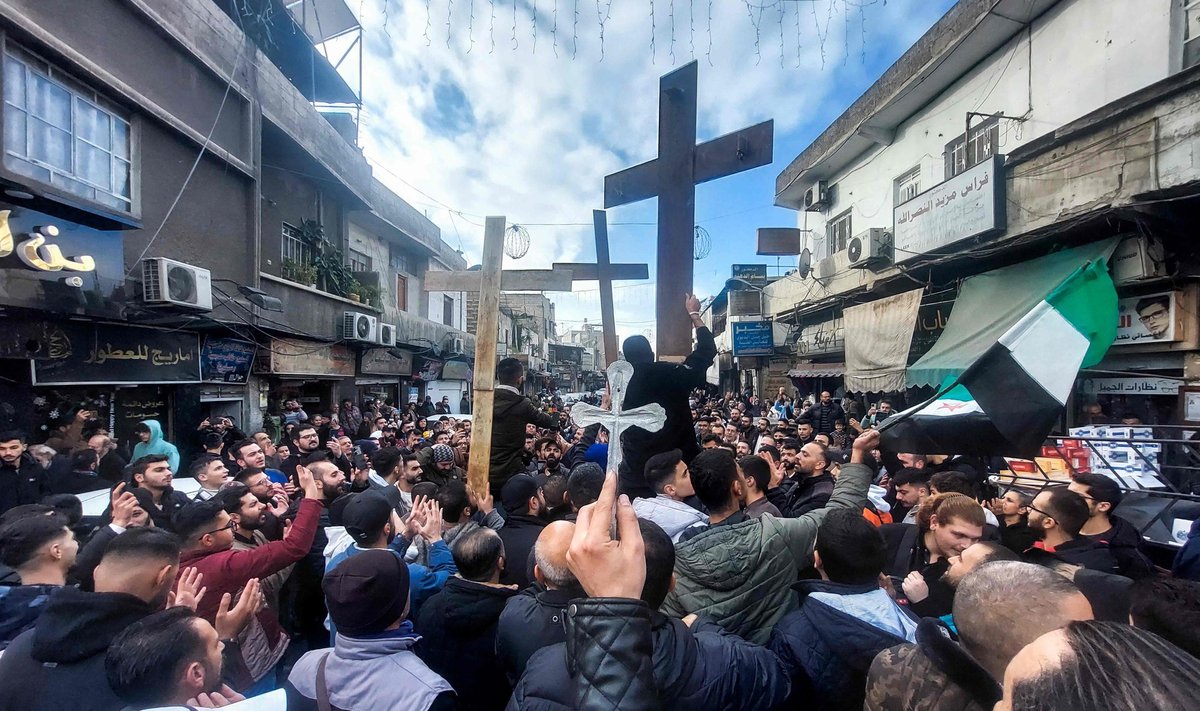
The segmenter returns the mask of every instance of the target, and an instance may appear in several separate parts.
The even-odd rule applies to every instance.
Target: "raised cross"
[[[599,282],[600,301],[602,322],[603,348],[606,366],[611,365],[617,358],[617,345],[612,288],[612,282],[616,280],[644,280],[648,278],[648,268],[646,264],[614,264],[610,262],[606,215],[605,210],[594,210],[593,215],[597,260],[595,264],[577,263],[553,263],[553,269],[568,269],[572,271],[574,281],[588,281],[595,280]]]
[[[681,359],[691,351],[692,337],[689,322],[678,313],[678,304],[685,294],[694,293],[692,260],[695,220],[695,185],[768,164],[773,160],[773,121],[766,121],[697,145],[697,62],[693,62],[661,77],[658,137],[658,158],[605,177],[605,209],[658,196],[658,230],[656,292],[657,352],[660,358]]]
[[[579,428],[601,423],[609,432],[608,460],[607,471],[618,471],[623,458],[621,434],[630,427],[639,427],[649,432],[657,432],[666,424],[666,411],[659,403],[651,403],[627,410],[622,409],[627,388],[634,371],[633,365],[623,360],[617,360],[607,367],[607,374],[612,410],[607,410],[581,402],[573,404],[571,414],[572,420]]]

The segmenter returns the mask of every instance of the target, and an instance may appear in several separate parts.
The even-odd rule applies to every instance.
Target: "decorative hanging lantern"
[[[707,230],[701,226],[697,225],[694,228],[694,260],[699,261],[704,259],[711,253],[711,238]]]
[[[528,253],[530,246],[530,236],[528,230],[524,227],[518,224],[512,224],[506,229],[504,243],[504,251],[507,256],[513,259],[519,259],[523,257]]]

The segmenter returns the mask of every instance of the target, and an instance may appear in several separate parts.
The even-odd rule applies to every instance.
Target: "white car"
[[[83,519],[99,519],[110,504],[111,498],[111,489],[107,488],[76,495],[83,503]],[[200,484],[192,477],[175,477],[172,482],[172,489],[185,493],[191,499],[200,488]]]

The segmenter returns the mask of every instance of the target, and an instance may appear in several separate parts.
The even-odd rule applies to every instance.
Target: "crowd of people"
[[[36,446],[20,431],[0,434],[0,708],[38,710],[228,707],[294,709],[886,709],[893,710],[1186,708],[1200,683],[1200,586],[1195,547],[1182,553],[1175,574],[1154,564],[1137,529],[1117,515],[1123,491],[1108,477],[1086,474],[1042,491],[990,490],[987,462],[951,454],[880,452],[878,425],[893,414],[889,401],[864,409],[820,392],[811,404],[782,391],[762,400],[752,392],[718,395],[702,387],[712,337],[697,323],[697,350],[682,365],[656,362],[647,342],[627,341],[623,350],[635,369],[623,405],[665,404],[666,421],[659,433],[625,432],[625,466],[609,472],[607,430],[572,425],[569,408],[525,397],[522,364],[509,358],[499,363],[486,486],[472,487],[467,474],[473,435],[471,419],[346,401],[333,412],[307,414],[295,400],[284,405],[279,434],[240,431],[228,418],[205,419],[194,431],[202,453],[183,461],[156,421],[143,422],[128,460],[107,432],[89,430],[86,411]],[[109,505],[97,522],[82,517],[79,493],[106,488]],[[199,484],[190,498],[172,486],[183,475]]]

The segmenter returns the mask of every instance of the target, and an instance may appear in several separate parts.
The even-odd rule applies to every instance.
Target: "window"
[[[946,145],[945,158],[945,178],[949,179],[995,155],[999,141],[999,118],[993,117],[971,127],[969,136],[961,135]]]
[[[1183,68],[1188,68],[1200,63],[1200,0],[1186,0],[1184,7],[1184,34],[1183,57]]]
[[[407,278],[401,275],[397,275],[396,280],[396,287],[395,298],[396,308],[401,311],[407,310],[407,293],[408,289]]]
[[[443,296],[443,324],[452,327],[454,326],[454,299],[449,296]]]
[[[392,252],[390,256],[391,266],[395,270],[407,274],[413,274],[409,257],[403,253],[397,252]]]
[[[851,209],[843,213],[828,223],[826,229],[826,237],[830,256],[842,251],[847,248],[851,235]]]
[[[4,164],[14,172],[116,210],[132,212],[132,181],[130,124],[124,112],[44,61],[8,42],[4,52]]]
[[[371,265],[372,263],[371,257],[357,250],[350,248],[348,251],[348,257],[349,267],[351,271],[360,272],[367,272],[372,271]]]
[[[895,191],[895,204],[898,205],[915,197],[921,192],[921,171],[919,166],[914,168],[895,179],[894,183]]]
[[[297,268],[306,268],[312,266],[313,260],[313,249],[303,241],[299,228],[283,222],[281,240],[281,254],[285,271],[283,275],[286,278],[295,279],[298,275],[288,271]]]

